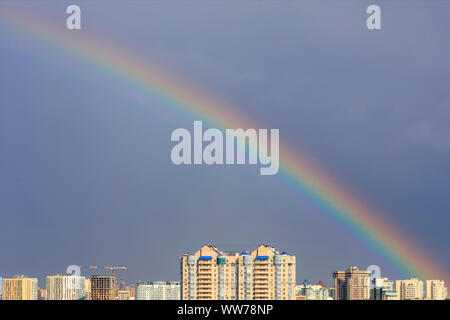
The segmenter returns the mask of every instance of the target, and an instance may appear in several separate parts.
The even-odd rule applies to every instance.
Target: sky
[[[124,281],[179,280],[179,257],[208,243],[225,250],[242,250],[265,243],[297,256],[297,280],[322,281],[331,285],[331,272],[356,265],[363,269],[372,264],[379,264],[383,275],[395,278],[402,276],[332,222],[318,217],[310,207],[304,206],[273,177],[259,175],[258,169],[248,166],[174,166],[170,159],[172,131],[177,128],[193,129],[193,120],[164,107],[161,102],[67,52],[59,51],[38,39],[19,33],[0,20],[0,277],[22,274],[38,277],[41,287],[49,273],[64,272],[69,265],[127,266],[129,270],[116,272]],[[280,139],[311,156],[318,165],[380,211],[384,219],[413,239],[436,258],[436,262],[449,271],[450,173],[450,43],[448,39],[450,1],[376,1],[382,8],[382,30],[367,31],[365,9],[375,1],[339,0],[211,1],[76,0],[82,11],[82,30],[69,32],[83,32],[125,49],[199,87],[268,128],[280,128]],[[0,4],[43,17],[65,29],[66,7],[75,1],[4,1]]]

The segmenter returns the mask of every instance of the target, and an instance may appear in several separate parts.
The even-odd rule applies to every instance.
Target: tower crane
[[[111,270],[111,275],[114,276],[115,276],[115,270],[127,270],[127,267],[125,266],[105,266],[104,269]]]

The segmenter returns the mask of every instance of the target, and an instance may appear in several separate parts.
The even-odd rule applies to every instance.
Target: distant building
[[[12,278],[2,278],[2,300],[38,300],[38,278],[28,278],[23,275],[19,275]]]
[[[85,299],[85,278],[80,276],[63,274],[55,274],[47,277],[46,282],[47,296],[47,300],[80,300]]]
[[[130,293],[130,297],[131,299],[135,299],[136,295],[136,289],[135,285],[128,285],[125,287],[125,291],[129,291]]]
[[[250,300],[254,299],[259,300],[269,299],[284,300],[292,300],[296,299],[295,290],[296,264],[296,257],[283,252],[279,252],[274,248],[267,245],[261,245],[253,251],[233,252],[224,252],[211,245],[206,245],[194,254],[185,254],[180,258],[181,280],[181,296],[183,300]]]
[[[91,280],[87,278],[85,278],[85,300],[91,300]]]
[[[121,290],[122,291],[118,291],[117,300],[129,300],[131,299],[131,295],[129,291],[125,291]]]
[[[371,300],[398,300],[398,297],[397,292],[394,287],[394,281],[387,278],[378,278],[380,279],[376,279],[375,286],[375,287],[371,289],[370,294],[370,296]]]
[[[369,272],[360,270],[355,266],[351,266],[345,271],[337,271],[333,272],[334,288],[334,300],[370,300]]]
[[[2,298],[2,277],[0,277],[0,301]]]
[[[90,279],[91,293],[91,300],[116,300],[117,293],[116,284],[116,280],[115,276],[111,275],[91,275]]]
[[[397,280],[396,283],[396,288],[398,296],[400,300],[411,300],[424,299],[424,294],[423,296],[424,290],[423,281],[418,279],[419,278],[409,278],[411,279],[403,280]]]
[[[166,282],[162,281],[150,281],[152,282],[140,283],[136,284],[136,300],[180,300],[180,283],[175,281],[170,281]]]
[[[44,300],[48,299],[46,298],[47,294],[47,290],[42,288],[38,288],[38,300]]]
[[[329,291],[327,287],[325,287],[322,283],[318,282],[320,283],[314,285],[312,284],[307,284],[297,285],[296,288],[296,294],[298,298],[296,298],[302,300],[304,295],[304,299],[309,300],[328,300],[330,299],[329,295]]]
[[[445,300],[447,297],[447,289],[443,280],[426,280],[426,299],[435,300]]]
[[[327,289],[329,290],[329,295],[330,299],[334,299],[335,295],[335,288],[331,287]]]

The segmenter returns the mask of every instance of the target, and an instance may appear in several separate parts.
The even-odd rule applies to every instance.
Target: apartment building
[[[337,271],[333,272],[334,288],[334,300],[370,300],[369,272],[367,271],[360,270],[355,266],[351,266],[345,271]]]
[[[268,299],[291,300],[295,299],[296,263],[295,256],[289,255],[285,252],[280,252],[268,245],[260,245],[257,249],[239,252],[224,252],[212,245],[206,245],[193,254],[184,254],[180,259],[181,283],[181,295],[183,300],[237,300]]]
[[[443,280],[426,280],[426,299],[435,300],[445,300],[447,297],[447,293],[448,295],[447,289]]]
[[[80,276],[63,274],[55,274],[46,277],[47,300],[78,300],[85,299],[86,294],[85,287],[85,278]]]
[[[379,278],[375,280],[375,287],[371,289],[371,299],[374,300],[398,300],[397,290],[394,287],[394,280],[389,280],[389,279],[385,277],[383,278]]]
[[[117,296],[116,280],[115,276],[111,275],[93,275],[90,277],[91,295],[91,300],[115,300]]]
[[[136,285],[136,300],[180,300],[180,283],[176,281],[151,281],[146,283],[141,282]]]
[[[91,282],[89,278],[85,278],[85,298],[83,299],[87,300],[91,300]]]
[[[409,278],[411,279],[403,280],[397,280],[396,283],[396,287],[398,296],[400,300],[412,300],[423,299],[424,295],[424,290],[423,281],[418,279],[419,278]]]
[[[121,291],[118,291],[117,300],[131,300],[131,296],[130,291],[123,290],[119,290]]]
[[[38,278],[29,278],[23,275],[18,275],[11,278],[3,278],[2,283],[2,300],[38,300]]]
[[[296,285],[296,291],[297,299],[314,300],[328,300],[330,299],[329,295],[329,291],[328,288],[327,288],[322,285],[318,284],[312,285],[314,284],[304,284],[300,285]]]

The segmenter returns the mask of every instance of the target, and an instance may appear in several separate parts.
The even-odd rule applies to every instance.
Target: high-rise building
[[[375,280],[375,284],[374,288],[372,288],[370,292],[371,298],[373,300],[398,300],[397,292],[394,287],[394,281],[389,279],[385,277],[386,278],[379,278]]]
[[[2,300],[38,300],[38,282],[37,278],[28,278],[23,275],[19,275],[12,278],[3,278],[2,283]]]
[[[85,278],[80,276],[63,274],[55,274],[47,277],[46,283],[47,295],[47,300],[80,300],[85,298]]]
[[[91,275],[90,279],[91,293],[91,300],[116,300],[117,293],[116,284],[116,280],[115,276],[111,275]]]
[[[279,252],[274,248],[267,245],[260,245],[257,249],[243,252],[224,252],[211,245],[206,245],[194,254],[185,254],[180,258],[181,280],[181,295],[183,300],[206,300],[210,299],[219,300],[236,300],[266,299],[291,300],[295,299],[296,263],[295,256],[289,255],[285,252]]]
[[[396,288],[398,296],[400,300],[408,300],[423,299],[424,295],[423,296],[424,290],[423,281],[418,279],[419,278],[409,278],[411,279],[403,280],[397,280],[396,283]]]
[[[369,272],[367,271],[360,270],[355,266],[351,266],[345,271],[337,271],[333,272],[334,284],[335,289],[334,296],[334,300],[370,300]]]
[[[435,300],[445,300],[447,297],[447,289],[443,280],[426,280],[426,299]]]
[[[152,281],[144,283],[141,282],[136,285],[136,300],[180,300],[180,283],[175,281],[170,281],[166,282],[162,281]]]

